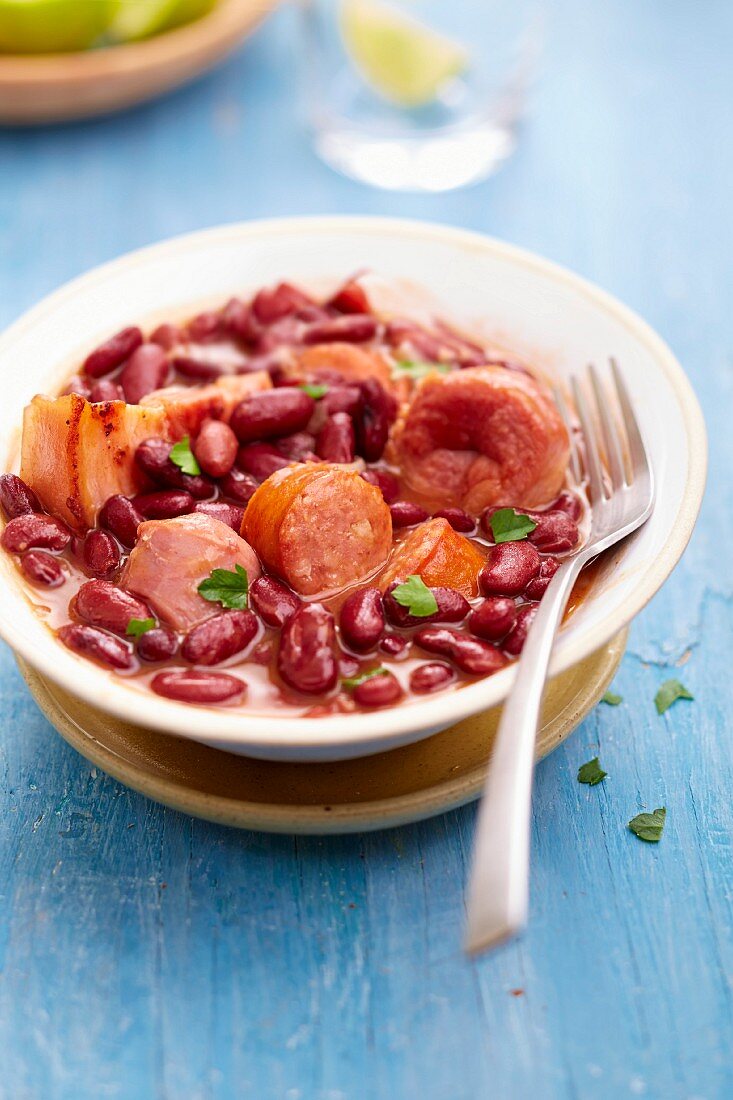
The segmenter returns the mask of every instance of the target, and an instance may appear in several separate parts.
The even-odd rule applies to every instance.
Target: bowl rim
[[[691,536],[704,494],[707,465],[707,439],[703,416],[694,390],[670,348],[642,318],[607,292],[569,270],[530,251],[479,232],[423,220],[360,215],[319,215],[255,220],[226,224],[177,236],[124,254],[71,280],[26,311],[0,335],[0,356],[45,314],[57,310],[68,299],[147,262],[196,251],[202,247],[235,236],[243,240],[306,233],[370,235],[376,228],[397,238],[427,238],[460,250],[487,253],[565,285],[614,317],[644,344],[658,363],[678,401],[688,443],[689,456],[687,477],[668,541],[651,566],[634,584],[624,605],[589,629],[583,641],[571,637],[553,656],[549,675],[557,675],[610,641],[653,597],[677,564]],[[126,686],[124,679],[69,653],[81,674],[73,689],[53,658],[61,644],[52,638],[48,653],[38,651],[7,629],[0,607],[0,634],[31,666],[80,697],[114,715],[140,724],[140,699],[145,699],[145,724],[165,732],[252,753],[321,751],[325,760],[330,750],[358,749],[370,753],[420,737],[504,700],[516,676],[516,662],[490,677],[453,691],[378,711],[355,714],[339,714],[315,720],[300,716],[282,717],[225,708],[216,709],[175,702]]]

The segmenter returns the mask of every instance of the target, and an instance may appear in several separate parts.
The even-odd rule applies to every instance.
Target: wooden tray
[[[209,69],[238,46],[275,5],[276,0],[220,0],[219,4],[207,15],[185,26],[141,42],[70,54],[27,56],[0,55],[0,125],[24,125],[76,120],[119,110],[137,104],[173,89]]]
[[[423,741],[381,754],[337,763],[301,764],[275,763],[232,755],[189,741],[130,725],[92,708],[43,678],[19,659],[20,668],[39,707],[66,740],[96,766],[148,797],[183,812],[229,826],[281,833],[334,834],[386,828],[429,817],[464,804],[478,797],[501,708],[491,708]],[[613,678],[625,650],[627,631],[623,631],[608,645],[550,683],[546,693],[537,756],[545,756],[562,742],[597,703]]]

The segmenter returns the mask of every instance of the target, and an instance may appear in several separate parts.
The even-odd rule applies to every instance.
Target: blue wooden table
[[[336,176],[315,160],[295,117],[292,13],[282,12],[218,72],[165,100],[107,121],[0,135],[0,323],[5,324],[62,281],[125,250],[198,226],[265,215],[353,211],[419,216],[484,230],[537,250],[599,282],[645,315],[674,347],[702,398],[711,435],[711,473],[706,505],[690,550],[669,583],[637,622],[616,684],[624,703],[600,708],[538,770],[534,802],[532,919],[524,939],[472,964],[460,952],[466,862],[475,818],[473,807],[393,832],[337,839],[294,839],[228,831],[163,809],[95,771],[58,738],[33,705],[7,648],[0,660],[0,1097],[304,1100],[440,1100],[652,1097],[706,1100],[733,1096],[733,785],[731,639],[733,635],[733,372],[732,194],[733,10],[728,0],[556,1],[544,85],[516,156],[493,181],[449,196],[419,197],[380,195]],[[630,816],[663,804],[668,810],[666,831],[658,846],[642,844],[625,829]],[[696,697],[657,717],[652,700],[660,681],[681,677]],[[610,777],[593,789],[576,783],[577,766],[598,753]]]

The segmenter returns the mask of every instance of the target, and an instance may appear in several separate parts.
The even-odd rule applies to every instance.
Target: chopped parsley
[[[419,380],[434,372],[443,373],[447,373],[452,369],[450,364],[420,361],[402,360],[398,360],[393,367],[393,372],[397,377],[406,376],[415,381]]]
[[[623,701],[623,696],[614,693],[608,690],[602,697],[601,702],[605,703],[612,706],[619,706]]]
[[[170,454],[171,461],[185,474],[196,476],[201,475],[201,469],[191,449],[189,436],[185,436],[182,440],[175,444],[172,448]]]
[[[226,609],[245,610],[248,605],[248,576],[246,571],[240,564],[236,564],[234,571],[219,568],[212,570],[211,575],[199,584],[197,590],[202,597],[210,602],[218,603]]]
[[[380,675],[389,674],[389,670],[381,666],[354,677],[346,678],[342,680],[342,687],[352,690],[361,684],[370,679]]]
[[[609,774],[600,767],[598,756],[583,765],[578,769],[577,779],[579,783],[585,784],[593,786],[599,783]]]
[[[666,807],[656,808],[652,813],[640,813],[628,822],[628,828],[640,839],[647,842],[654,843],[659,841],[664,827],[666,816]]]
[[[517,512],[512,508],[498,509],[492,516],[490,522],[495,544],[526,539],[529,534],[536,529],[537,524],[527,516]]]
[[[315,383],[300,383],[299,388],[309,396],[315,400],[318,400],[324,397],[329,390],[329,386],[327,384]]]
[[[126,629],[126,635],[137,638],[155,628],[156,622],[154,618],[139,619],[133,618],[129,620]]]
[[[430,616],[438,611],[438,605],[433,593],[418,575],[410,575],[405,582],[392,589],[391,594],[398,604],[408,609],[410,614],[419,618]]]
[[[689,691],[681,682],[675,679],[671,679],[664,682],[660,687],[655,696],[655,704],[658,715],[664,714],[669,707],[679,699],[693,700],[694,696]]]

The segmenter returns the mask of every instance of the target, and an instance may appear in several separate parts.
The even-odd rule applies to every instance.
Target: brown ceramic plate
[[[207,15],[185,26],[141,42],[70,54],[32,56],[0,55],[0,125],[24,125],[75,120],[115,111],[137,104],[173,89],[209,69],[239,45],[275,5],[276,0],[219,0],[217,6]]]
[[[126,785],[176,810],[225,825],[271,832],[313,834],[344,833],[380,829],[426,818],[465,804],[479,796],[501,706],[470,717],[436,735],[401,748],[368,757],[330,763],[284,763],[246,758],[129,724],[97,710],[42,677],[19,658],[19,666],[39,707],[64,738],[88,760]],[[536,755],[541,758],[560,744],[599,701],[615,674],[626,646],[626,629],[603,648],[551,681],[546,693]]]

